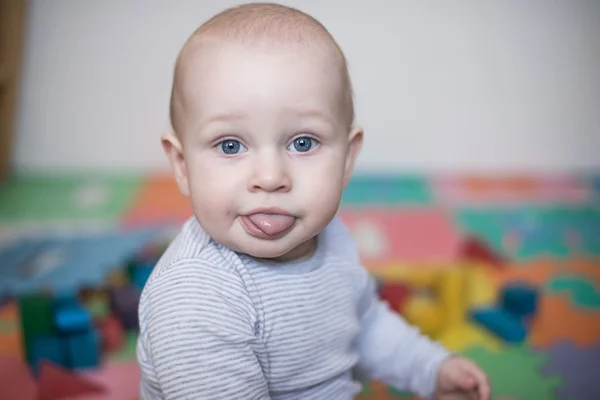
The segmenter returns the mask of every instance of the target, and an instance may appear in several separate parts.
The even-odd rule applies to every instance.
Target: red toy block
[[[411,288],[407,284],[401,283],[387,283],[383,282],[380,287],[379,292],[380,298],[388,303],[391,309],[401,313],[405,304],[411,293]]]
[[[501,267],[505,266],[506,261],[489,246],[476,237],[468,236],[463,242],[459,252],[459,258],[476,261],[481,261],[497,267]]]
[[[42,361],[40,369],[40,377],[38,383],[38,400],[57,400],[65,398],[95,394],[102,394],[106,390],[101,386],[67,370],[61,368],[47,361]]]
[[[100,332],[102,348],[102,352],[112,352],[120,349],[123,345],[125,336],[123,328],[119,320],[113,315],[111,315],[97,323],[98,329]]]
[[[7,356],[0,356],[0,399],[5,400],[36,400],[37,391],[35,381],[31,372],[27,365],[22,361],[15,357]]]

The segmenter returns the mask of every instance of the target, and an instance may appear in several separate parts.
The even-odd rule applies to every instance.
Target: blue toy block
[[[92,318],[90,312],[82,306],[75,304],[62,307],[56,310],[55,315],[55,324],[58,330],[63,333],[84,332],[88,330],[92,327]]]
[[[28,360],[35,374],[39,373],[39,365],[42,360],[46,360],[61,366],[67,366],[66,351],[64,344],[59,336],[38,336],[32,340],[31,346],[28,353]]]
[[[100,336],[93,328],[85,332],[72,334],[66,337],[65,341],[67,356],[67,360],[70,368],[75,370],[86,369],[91,369],[99,366],[101,357],[101,351]]]
[[[53,302],[53,306],[55,310],[62,309],[60,308],[76,305],[79,303],[78,298],[76,293],[72,291],[61,291],[61,292],[54,294]]]
[[[527,332],[522,322],[507,311],[502,309],[488,308],[484,308],[482,309],[474,310],[471,314],[472,319],[487,329],[507,342],[514,343],[519,343],[524,341],[527,335]]]
[[[136,266],[132,272],[132,282],[138,289],[142,290],[144,287],[153,270],[153,265],[140,265]]]
[[[536,314],[539,296],[538,290],[533,286],[520,282],[516,282],[514,283],[510,283],[503,287],[500,298],[502,308],[519,318],[524,318]]]

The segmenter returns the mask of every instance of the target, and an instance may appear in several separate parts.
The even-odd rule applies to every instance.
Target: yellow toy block
[[[499,350],[501,346],[500,341],[484,330],[473,324],[465,322],[464,324],[454,326],[443,331],[437,338],[445,347],[454,352],[460,352],[470,347],[477,346],[483,346],[490,349]]]
[[[124,271],[118,270],[112,270],[106,275],[105,279],[108,285],[113,288],[120,288],[126,286],[128,282],[128,278]]]
[[[465,291],[466,287],[466,269],[462,268],[452,268],[445,270],[441,273],[437,288],[437,297],[441,307],[443,308],[445,326],[450,327],[464,323],[467,310],[466,295]]]
[[[459,262],[406,265],[399,264],[376,270],[376,276],[380,279],[387,282],[401,282],[409,285],[418,292],[424,290],[431,292],[431,296],[420,294],[415,294],[407,300],[402,313],[408,322],[420,328],[424,334],[440,340],[450,348],[456,351],[474,344],[486,344],[490,346],[495,346],[499,343],[484,331],[468,323],[467,313],[469,308],[488,305],[495,301],[496,293],[496,284],[488,269],[471,263]]]
[[[403,315],[408,322],[420,328],[423,333],[431,337],[434,337],[440,333],[444,325],[444,318],[442,309],[435,300],[426,296],[412,296],[406,303],[403,310]]]
[[[415,288],[425,288],[432,287],[435,283],[440,274],[440,270],[432,267],[427,267],[419,268],[403,266],[399,266],[395,267],[391,267],[374,273],[377,277],[377,278],[387,282],[399,282],[406,283]]]
[[[492,276],[484,267],[478,266],[474,266],[468,269],[467,274],[467,282],[466,286],[467,298],[467,305],[472,308],[486,306],[493,304],[496,300],[497,286]]]

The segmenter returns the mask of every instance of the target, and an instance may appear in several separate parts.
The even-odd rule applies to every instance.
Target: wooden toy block
[[[131,282],[141,291],[144,287],[153,270],[153,266],[139,265],[134,270],[132,273]]]
[[[471,347],[478,346],[483,346],[491,349],[498,350],[501,348],[501,342],[499,338],[484,328],[466,321],[463,324],[444,329],[440,335],[436,339],[440,341],[445,347],[454,352],[461,352]]]
[[[27,359],[31,359],[31,355],[30,351],[35,337],[46,337],[55,335],[56,331],[53,320],[54,314],[52,298],[50,296],[41,294],[24,295],[17,300],[20,312],[19,316],[21,324],[21,330]]]
[[[467,237],[462,244],[459,253],[461,258],[474,261],[481,261],[498,268],[504,267],[506,263],[505,259],[494,251],[492,248],[483,241],[475,237]]]
[[[94,320],[100,321],[108,317],[111,313],[110,305],[107,293],[90,298],[86,305]]]
[[[537,288],[524,282],[515,282],[506,284],[502,289],[500,297],[502,307],[514,315],[518,318],[525,318],[533,315],[537,312],[539,294]]]
[[[0,357],[6,356],[10,356],[20,360],[24,360],[24,346],[19,319],[19,311],[16,302],[10,302],[0,309]]]
[[[407,301],[404,307],[403,314],[408,322],[420,328],[423,333],[431,337],[434,337],[440,333],[444,324],[444,319],[443,310],[435,300],[426,296],[411,296]]]
[[[527,335],[527,332],[522,322],[508,311],[501,309],[487,308],[472,311],[472,319],[493,333],[507,342],[514,343],[520,343],[524,341]]]
[[[84,308],[76,304],[71,304],[57,309],[55,315],[55,324],[58,330],[63,333],[69,333],[84,332],[90,329],[92,325],[92,318],[90,313]]]
[[[76,293],[70,292],[61,292],[63,293],[54,294],[52,302],[53,302],[53,307],[55,311],[61,308],[69,306],[78,305],[78,298]]]
[[[102,349],[105,352],[113,352],[119,349],[123,346],[125,339],[125,334],[120,322],[114,315],[109,315],[108,317],[98,322],[98,329],[101,337]]]
[[[19,298],[18,302],[20,313],[20,319],[23,330],[27,337],[32,337],[42,335],[50,335],[55,333],[55,330],[53,320],[53,305],[51,297],[44,295],[27,295]]]
[[[450,326],[456,326],[464,323],[466,316],[467,309],[466,288],[466,273],[464,268],[450,268],[442,271],[437,288],[437,300],[444,311],[444,325],[446,328]]]
[[[466,288],[467,304],[469,308],[478,308],[492,305],[496,302],[497,294],[497,287],[489,271],[484,268],[477,265],[474,265],[466,271]]]
[[[380,298],[388,303],[389,307],[397,312],[402,313],[404,307],[409,297],[411,292],[411,288],[407,284],[401,283],[388,283],[382,282],[379,291]]]
[[[64,343],[59,336],[38,336],[33,339],[29,352],[29,363],[35,373],[39,372],[40,363],[45,360],[50,361],[55,364],[64,366],[68,366],[67,353]]]
[[[402,283],[407,284],[413,288],[417,289],[430,288],[434,285],[439,277],[441,269],[433,266],[427,265],[418,266],[412,265],[402,265],[400,266],[391,266],[380,271],[377,271],[377,278],[378,278],[387,283]]]
[[[94,321],[99,321],[108,317],[111,313],[110,302],[107,290],[92,288],[81,289],[79,296],[81,302],[91,315]]]
[[[140,293],[138,289],[132,286],[126,286],[124,287],[111,289],[109,293],[111,306],[114,313],[121,323],[126,331],[139,329],[138,312],[138,308]]]
[[[109,288],[121,288],[127,286],[129,283],[129,279],[125,271],[116,269],[118,270],[113,270],[107,273],[106,278],[106,282]]]
[[[99,366],[101,359],[100,360],[101,351],[99,335],[95,330],[89,330],[85,332],[70,334],[65,340],[68,364],[71,369],[89,369]]]

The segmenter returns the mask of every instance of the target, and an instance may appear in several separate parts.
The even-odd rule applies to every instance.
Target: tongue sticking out
[[[258,213],[248,216],[248,217],[260,230],[268,235],[275,235],[284,231],[292,226],[296,219],[292,216],[287,215],[273,214]]]

